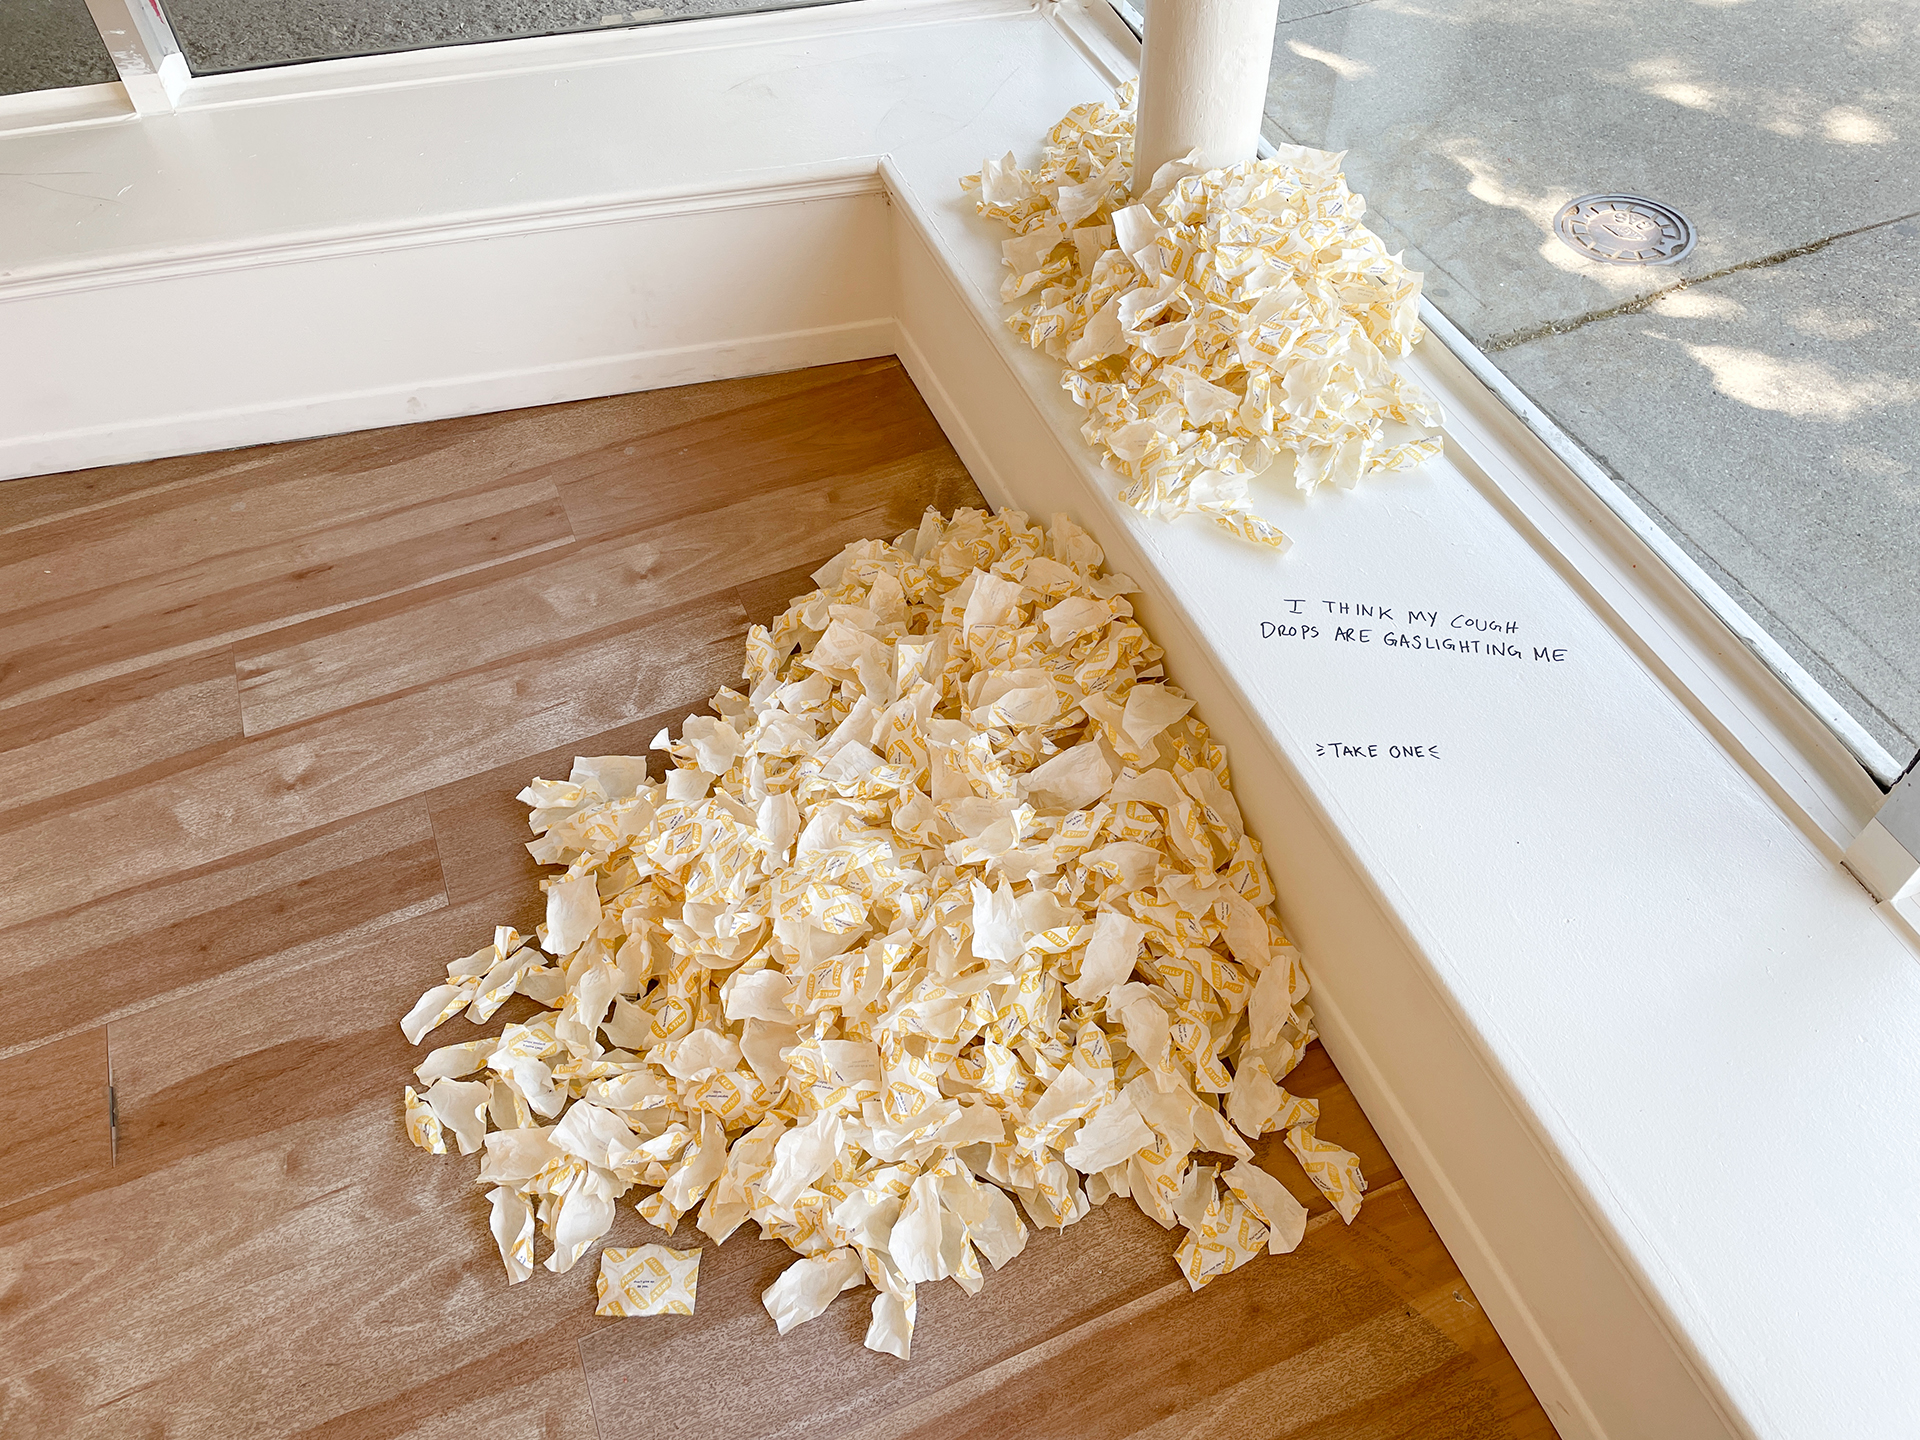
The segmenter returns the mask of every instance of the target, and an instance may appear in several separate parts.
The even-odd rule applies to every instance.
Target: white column
[[[1224,166],[1256,157],[1277,17],[1278,0],[1150,0],[1146,10],[1136,130],[1135,194],[1144,194],[1156,168],[1198,146],[1203,167]]]
[[[158,0],[85,0],[135,111],[143,114],[170,111],[192,76]]]
[[[1920,888],[1920,759],[1916,761],[1887,796],[1880,809],[1845,853],[1844,863],[1879,901],[1896,900]]]

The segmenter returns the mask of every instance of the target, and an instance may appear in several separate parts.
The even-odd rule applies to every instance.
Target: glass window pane
[[[1323,0],[1284,0],[1268,99],[1271,137],[1348,152],[1347,171],[1379,233],[1427,274],[1427,295],[1605,467],[1899,761],[1911,757],[1920,734],[1920,480],[1911,449],[1920,428],[1920,298],[1910,280],[1920,259],[1920,153],[1920,99],[1910,69],[1913,18],[1866,2],[1587,5],[1564,0],[1442,0],[1418,6],[1375,0],[1333,8]],[[1625,192],[1674,206],[1694,224],[1699,241],[1677,265],[1617,266],[1582,258],[1554,235],[1554,214],[1579,195]]]
[[[200,74],[315,60],[529,36],[666,22],[717,15],[806,7],[839,0],[658,0],[642,5],[630,0],[440,0],[425,4],[410,0],[167,0],[166,9],[191,69]]]
[[[118,76],[83,0],[0,0],[0,95],[117,81]]]
[[[1344,152],[1350,185],[1367,198],[1369,224],[1425,276],[1428,297],[1574,438],[1901,764],[1920,738],[1920,294],[1920,96],[1912,61],[1920,11],[1863,0],[1418,0],[1282,0],[1268,99],[1269,138]],[[1694,250],[1671,265],[1614,265],[1582,257],[1554,234],[1555,213],[1578,196],[1643,196],[1681,211],[1698,235]]]

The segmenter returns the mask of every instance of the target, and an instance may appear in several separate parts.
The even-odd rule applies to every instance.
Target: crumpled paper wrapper
[[[546,920],[531,941],[506,927],[429,989],[401,1024],[415,1044],[457,1013],[488,1021],[513,994],[533,1000],[532,1017],[428,1053],[404,1095],[407,1134],[430,1153],[477,1153],[508,1283],[569,1269],[610,1230],[621,1198],[669,1234],[688,1216],[717,1244],[750,1222],[801,1256],[762,1297],[783,1335],[851,1288],[873,1288],[869,1348],[909,1355],[919,1287],[950,1279],[971,1293],[1024,1249],[1029,1225],[1068,1226],[1114,1195],[1131,1198],[1164,1227],[1186,1230],[1176,1258],[1195,1289],[1257,1256],[1299,1244],[1306,1212],[1253,1158],[1247,1140],[1277,1129],[1348,1221],[1363,1185],[1356,1158],[1314,1134],[1318,1106],[1279,1087],[1314,1035],[1305,969],[1274,914],[1271,878],[1233,799],[1226,755],[1174,685],[1094,540],[1061,516],[1044,532],[1018,513],[963,510],[896,538],[852,544],[813,576],[818,587],[747,638],[743,685],[653,744],[670,762],[664,783],[649,780],[645,756],[578,757],[567,780],[536,779],[523,791],[545,880]],[[645,1246],[601,1253],[601,1314],[690,1312],[698,1252]]]
[[[1139,204],[1132,201],[1133,89],[1130,81],[1115,105],[1077,106],[1050,131],[1038,170],[1021,169],[1011,152],[960,183],[976,194],[979,214],[1005,222],[1017,235],[1004,243],[1003,300],[1034,297],[1010,319],[1016,333],[1069,366],[1062,383],[1088,415],[1082,435],[1103,452],[1103,466],[1123,479],[1122,500],[1162,519],[1199,513],[1255,543],[1286,549],[1287,535],[1250,508],[1249,480],[1289,469],[1298,488],[1352,487],[1365,475],[1409,469],[1440,453],[1439,411],[1387,362],[1406,355],[1422,334],[1417,319],[1421,281],[1361,223],[1365,202],[1345,186],[1340,154],[1283,145],[1272,158],[1203,172],[1188,158],[1162,165]]]

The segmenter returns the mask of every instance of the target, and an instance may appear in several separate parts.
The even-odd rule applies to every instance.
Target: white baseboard
[[[229,407],[132,423],[105,423],[60,434],[0,440],[0,479],[206,452],[785,371],[894,354],[898,348],[896,323],[889,317],[792,332],[712,340],[703,343],[554,362],[549,365],[469,374],[298,399],[289,397],[245,407]]]
[[[895,347],[887,200],[871,161],[833,175],[761,176],[720,193],[711,188],[570,210],[289,242],[263,237],[258,247],[13,278],[0,284],[0,478],[59,472],[891,354]]]

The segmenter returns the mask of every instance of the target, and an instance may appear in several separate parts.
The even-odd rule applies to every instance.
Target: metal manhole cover
[[[1555,215],[1554,230],[1561,240],[1584,257],[1609,264],[1636,265],[1673,264],[1691,252],[1696,239],[1692,226],[1679,212],[1657,202],[1631,195],[1588,195],[1573,200]]]

